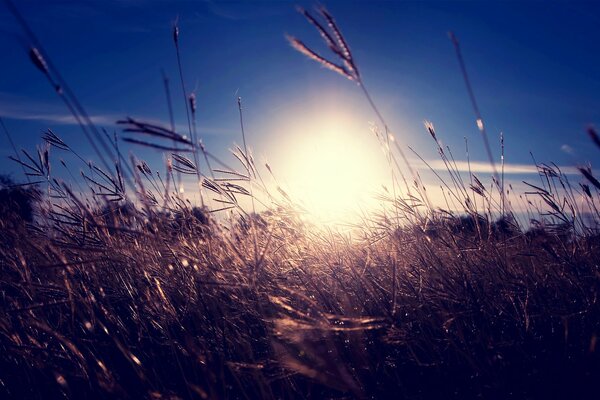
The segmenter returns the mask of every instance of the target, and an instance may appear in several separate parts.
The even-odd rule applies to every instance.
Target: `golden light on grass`
[[[348,46],[330,13],[318,8],[318,18],[301,9],[331,51],[325,58],[294,37],[289,40],[298,51],[357,84],[365,96],[354,102],[357,87],[326,89],[321,81],[308,79],[292,96],[282,92],[266,113],[255,113],[248,126],[257,136],[244,134],[240,99],[238,103],[242,146],[235,147],[237,171],[211,157],[221,169],[211,168],[205,148],[171,129],[130,118],[122,120],[123,142],[169,153],[165,177],[132,152],[129,161],[122,157],[116,133],[112,147],[95,146],[99,131],[61,77],[10,0],[4,0],[35,45],[30,56],[74,115],[105,168],[79,156],[81,143],[68,144],[50,130],[43,134],[44,146],[10,156],[33,181],[18,183],[0,178],[0,364],[0,398],[190,398],[307,398],[314,394],[337,398],[445,398],[449,392],[460,398],[596,398],[600,355],[598,348],[600,268],[600,179],[591,164],[573,166],[571,173],[553,163],[505,164],[503,139],[497,169],[456,38],[451,36],[490,163],[481,162],[477,152],[465,160],[440,142],[432,124],[425,124],[429,134],[411,138],[397,121],[409,121],[390,100],[382,114],[364,85]],[[440,160],[422,158],[410,163],[401,149],[420,138],[434,141]],[[183,97],[191,112],[186,117],[190,137],[197,138],[195,97],[186,95],[179,51],[179,27],[173,29]],[[358,222],[352,230],[322,229],[295,217],[302,202],[317,222]],[[513,178],[504,185],[505,174],[531,174],[536,180],[519,188]],[[174,194],[179,183],[172,171],[188,176],[185,197]],[[382,210],[374,196],[387,184],[387,208]],[[73,179],[64,183],[53,166],[59,161]],[[376,212],[364,224],[355,217],[360,209]],[[382,129],[377,136],[370,132],[368,121],[375,119]],[[600,147],[600,135],[589,127],[590,140]],[[80,162],[64,163],[61,152],[70,153]],[[306,102],[302,94],[313,86],[319,90]],[[390,135],[383,115],[394,114]],[[264,154],[270,156],[263,175],[259,169]],[[200,208],[206,199],[215,199],[211,210]],[[207,197],[197,190],[203,181]],[[78,170],[86,181],[74,180]],[[391,141],[391,152],[380,149]],[[205,156],[201,170],[198,155]],[[398,183],[388,185],[393,174]]]

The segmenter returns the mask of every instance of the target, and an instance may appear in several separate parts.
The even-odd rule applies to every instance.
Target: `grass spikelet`
[[[578,169],[587,180],[595,187],[600,190],[600,181],[598,181],[597,177],[596,179],[592,173],[591,168],[587,167],[578,167]]]
[[[326,59],[318,54],[314,51],[309,48],[301,41],[291,36],[287,35],[286,37],[289,42],[294,49],[303,54],[309,58],[320,63],[324,67],[333,71],[345,77],[350,80],[354,80],[354,78],[346,68],[333,62]]]
[[[579,166],[581,184],[570,183],[571,172],[552,164],[534,162],[538,180],[519,193],[518,185],[474,175],[465,138],[469,178],[431,122],[424,121],[425,129],[438,146],[437,166],[408,147],[438,181],[444,207],[430,202],[424,181],[415,173],[405,193],[395,186],[402,172],[396,157],[403,149],[366,90],[346,42],[332,16],[323,8],[317,16],[301,11],[331,50],[335,64],[327,67],[358,83],[380,122],[372,128],[391,168],[392,188],[379,196],[385,206],[340,229],[314,224],[293,197],[282,189],[271,165],[256,165],[245,128],[241,97],[236,99],[243,146],[232,145],[233,168],[210,152],[196,137],[196,93],[186,93],[181,72],[184,105],[194,121],[187,136],[155,123],[128,117],[118,122],[126,137],[102,135],[111,141],[110,164],[83,161],[82,176],[65,183],[58,179],[57,169],[70,174],[77,169],[66,158],[53,165],[57,152],[78,150],[50,130],[42,133],[43,146],[10,156],[30,175],[38,177],[27,184],[0,179],[0,398],[238,399],[379,398],[434,399],[451,398],[597,398],[599,354],[597,342],[600,313],[600,214],[598,206],[600,183],[589,167]],[[166,179],[147,156],[133,154],[123,163],[118,140],[166,152]],[[178,193],[168,186],[175,172],[196,176],[202,192],[211,197],[206,206],[196,193]],[[293,47],[324,65],[330,62],[291,37]],[[95,133],[71,97],[67,99],[89,134]],[[210,174],[201,175],[197,152],[202,151]],[[179,28],[175,22],[172,33],[179,64]],[[259,175],[265,168],[274,183],[268,188]],[[524,217],[512,212],[510,201],[523,207]],[[127,170],[134,181],[129,187],[120,171]],[[507,205],[493,187],[505,187]],[[500,136],[501,156],[504,162],[504,136]],[[53,77],[57,72],[50,62],[46,68]],[[486,131],[482,120],[477,117],[478,129]]]
[[[35,47],[31,47],[29,53],[30,58],[33,64],[45,75],[49,76],[49,70],[48,65],[38,49]]]
[[[181,155],[177,154],[172,154],[172,157],[175,162],[173,165],[173,169],[182,173],[187,174],[195,174],[197,170],[195,163],[191,160]]]
[[[308,47],[301,41],[286,34],[287,38],[292,47],[306,56],[316,61],[326,68],[338,73],[355,82],[360,83],[360,77],[351,53],[340,31],[332,17],[326,12],[324,8],[319,10],[320,15],[325,18],[332,33],[328,32],[319,21],[303,8],[299,7],[298,10],[307,20],[312,25],[316,28],[327,46],[336,57],[340,60],[343,65],[334,62],[320,55]]]
[[[594,127],[590,126],[587,130],[588,134],[590,137],[593,143],[599,148],[600,148],[600,137]]]

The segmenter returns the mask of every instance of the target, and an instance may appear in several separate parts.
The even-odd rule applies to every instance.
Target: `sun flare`
[[[319,222],[337,222],[353,220],[363,211],[371,208],[376,204],[375,195],[381,191],[389,173],[386,169],[385,158],[374,135],[369,132],[367,120],[355,115],[335,109],[325,109],[291,121],[286,135],[288,139],[282,152],[286,159],[279,159],[279,173],[287,189]]]

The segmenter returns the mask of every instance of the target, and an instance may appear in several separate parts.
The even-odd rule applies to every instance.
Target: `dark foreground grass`
[[[503,232],[504,240],[492,229],[481,235],[463,219],[446,219],[425,230],[415,227],[370,235],[351,243],[336,234],[317,235],[287,214],[272,212],[256,218],[258,248],[267,250],[257,266],[253,262],[253,242],[244,223],[228,230],[202,214],[183,209],[180,216],[128,209],[126,216],[117,212],[110,219],[89,215],[76,223],[79,213],[66,209],[56,231],[2,221],[0,324],[0,392],[7,398],[314,398],[330,397],[413,398],[541,398],[545,397],[596,398],[600,368],[597,344],[600,316],[597,300],[600,287],[600,240],[596,237],[563,237],[545,232]]]
[[[365,219],[348,234],[309,225],[279,187],[276,198],[265,185],[245,144],[234,153],[242,167],[239,172],[220,162],[199,143],[164,127],[129,118],[122,121],[127,142],[169,152],[166,173],[161,176],[140,159],[124,160],[117,140],[97,130],[33,37],[31,57],[78,120],[104,165],[102,169],[81,159],[83,181],[62,182],[52,176],[49,147],[79,155],[53,131],[44,133],[45,146],[34,153],[14,154],[33,184],[18,186],[3,180],[0,196],[0,397],[14,399],[71,398],[175,399],[434,398],[597,398],[600,366],[597,342],[600,331],[600,248],[598,200],[600,184],[589,167],[581,167],[582,183],[573,186],[557,166],[538,165],[541,180],[527,194],[515,195],[496,171],[489,187],[472,174],[463,180],[449,150],[441,146],[432,124],[426,126],[448,171],[439,177],[449,210],[435,209],[397,141],[395,149],[407,166],[399,169],[389,140],[394,139],[365,86],[348,46],[331,15],[322,9],[323,24],[301,9],[326,42],[336,59],[326,60],[295,38],[289,39],[298,50],[360,85],[383,130],[374,132],[386,149],[392,177],[392,190],[384,196],[385,209]],[[215,209],[195,208],[180,195],[175,185],[183,175],[193,175],[214,200],[237,217],[215,217]],[[246,211],[238,201],[247,196],[268,207],[258,214]],[[528,214],[532,227],[517,223],[515,209]],[[478,127],[485,138],[484,125],[473,97]],[[194,106],[190,95],[190,131],[195,127]],[[199,159],[205,160],[207,173],[200,173]],[[592,140],[599,144],[597,132],[589,129]],[[472,96],[461,55],[460,64]],[[33,189],[35,181],[44,192]]]

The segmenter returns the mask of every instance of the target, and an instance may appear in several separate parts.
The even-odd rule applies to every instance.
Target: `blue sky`
[[[530,164],[530,149],[539,161],[574,166],[599,159],[585,134],[585,126],[600,122],[600,7],[592,2],[378,2],[332,1],[323,3],[336,18],[351,47],[366,84],[401,143],[415,148],[425,159],[436,159],[436,151],[422,125],[423,120],[432,120],[442,141],[453,149],[456,159],[465,159],[464,136],[469,139],[471,160],[487,161],[448,32],[452,30],[458,36],[495,155],[499,156],[498,132],[504,131],[508,164]],[[286,133],[308,120],[321,119],[320,110],[350,115],[359,135],[369,136],[369,121],[376,120],[356,85],[302,57],[287,45],[283,34],[289,33],[323,51],[319,36],[293,8],[297,3],[309,9],[314,2],[237,2],[129,0],[119,1],[21,1],[17,5],[90,115],[94,115],[101,126],[114,129],[113,121],[128,115],[168,123],[161,69],[171,77],[177,125],[186,126],[171,31],[173,21],[178,17],[184,73],[188,90],[197,90],[199,134],[211,151],[227,159],[227,150],[233,142],[241,142],[237,114],[236,95],[243,97],[247,132],[256,158],[271,160],[286,173],[285,160],[294,147]],[[91,150],[44,78],[28,59],[25,37],[3,4],[0,9],[0,48],[3,53],[0,78],[0,112],[18,147],[31,149],[40,143],[40,132],[49,127],[91,159]],[[19,168],[7,158],[11,152],[4,134],[0,139],[0,170],[19,178]],[[134,150],[152,162],[160,162],[160,156],[143,148]]]

